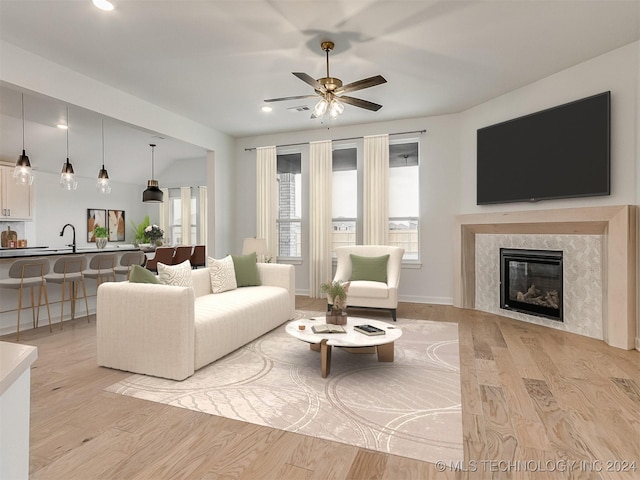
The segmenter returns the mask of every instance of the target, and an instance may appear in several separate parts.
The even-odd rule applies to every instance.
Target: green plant
[[[144,230],[150,225],[150,219],[148,214],[140,224],[135,224],[131,219],[131,223],[134,229],[134,238],[139,240],[142,243],[149,243],[149,239]]]
[[[94,229],[94,236],[97,238],[107,238],[108,236],[108,229],[105,227],[96,226]]]
[[[340,312],[346,308],[346,302],[348,290],[351,282],[343,282],[339,280],[334,281],[321,284],[321,291],[329,296],[332,301],[332,311],[336,313]]]

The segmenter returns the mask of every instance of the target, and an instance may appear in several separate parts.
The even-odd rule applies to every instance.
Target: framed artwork
[[[87,209],[87,242],[95,242],[94,230],[96,226],[105,227],[107,226],[106,210],[102,209]]]
[[[125,210],[108,210],[108,221],[109,237],[109,241],[118,242],[125,241]]]

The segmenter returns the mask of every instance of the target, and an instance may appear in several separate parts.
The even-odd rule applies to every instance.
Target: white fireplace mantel
[[[604,239],[603,264],[603,330],[605,343],[623,349],[633,349],[635,345],[637,315],[636,308],[636,257],[638,249],[636,235],[636,207],[632,205],[594,207],[460,215],[456,217],[454,244],[454,306],[475,309],[475,234],[559,234],[602,235]]]

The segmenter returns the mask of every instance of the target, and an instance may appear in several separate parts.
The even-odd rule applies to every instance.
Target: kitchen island
[[[74,255],[71,247],[61,248],[34,247],[28,248],[0,249],[0,279],[9,278],[9,269],[13,262],[20,259],[33,258],[46,258],[50,263],[50,272],[54,271],[53,266],[58,259],[64,256]],[[0,292],[0,335],[15,334],[18,311],[18,290],[2,288]],[[92,247],[77,248],[75,255],[85,255],[87,262],[87,268],[91,260],[96,254],[111,253],[117,253],[117,266],[121,257],[126,252],[140,250],[131,244],[109,245],[103,249]],[[60,328],[60,319],[62,291],[60,284],[49,282],[47,288],[52,323],[55,328]],[[91,279],[85,279],[88,299],[89,311],[86,311],[84,300],[77,302],[77,306],[74,310],[76,318],[95,314],[97,282]],[[23,295],[23,305],[20,318],[21,322],[20,329],[22,331],[33,328],[33,323],[31,311],[30,295],[27,290]],[[39,326],[44,326],[48,324],[47,310],[43,298],[43,303],[40,308],[39,321]],[[69,320],[71,316],[68,300],[65,300],[64,321]],[[35,303],[37,312],[37,287],[35,293]],[[118,279],[124,280],[124,276]]]

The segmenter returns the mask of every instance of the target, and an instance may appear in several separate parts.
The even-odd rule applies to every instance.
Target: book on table
[[[356,325],[355,327],[354,325],[354,330],[369,336],[382,335],[387,334],[384,330],[374,326],[370,325]]]
[[[347,333],[343,326],[339,325],[331,324],[321,324],[312,326],[313,332],[317,334],[340,333]]]

